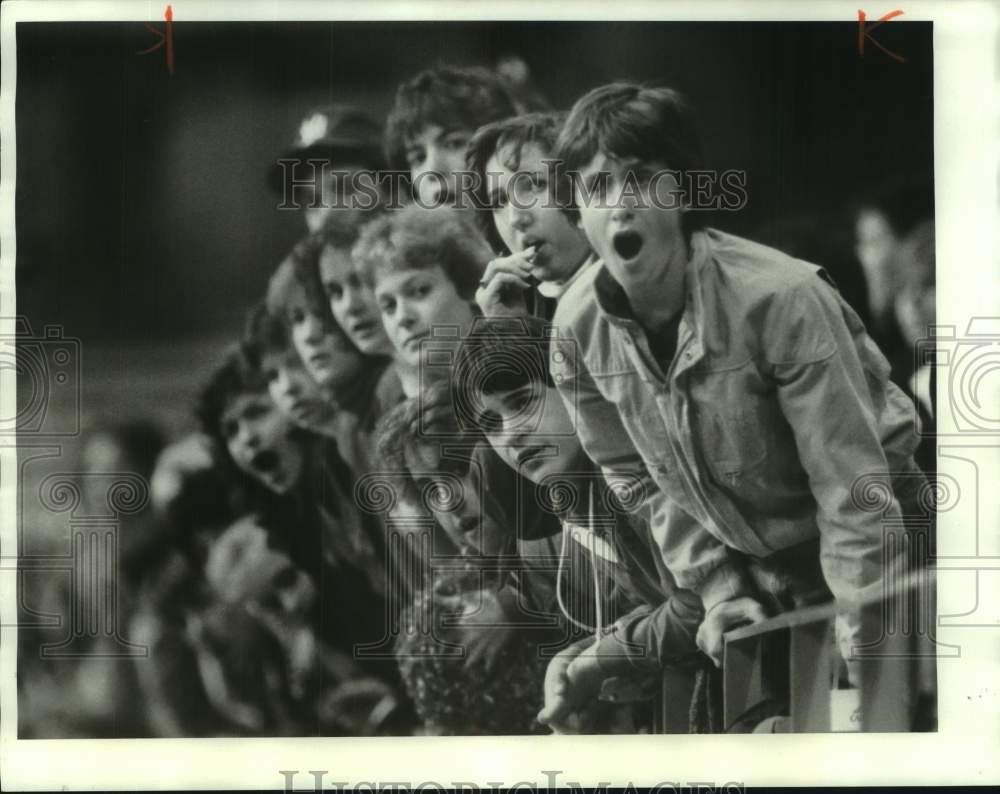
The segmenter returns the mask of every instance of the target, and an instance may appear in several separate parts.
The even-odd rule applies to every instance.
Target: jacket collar
[[[540,282],[537,286],[537,291],[544,297],[552,299],[559,299],[581,275],[587,270],[590,265],[596,261],[596,255],[591,253],[567,279],[563,281],[546,281]]]
[[[679,334],[677,351],[679,355],[684,351],[676,369],[678,373],[691,367],[704,357],[703,333],[704,311],[703,285],[712,257],[710,232],[700,230],[693,233],[691,239],[691,255],[685,267],[685,298]],[[623,288],[613,278],[603,263],[595,279],[594,289],[598,307],[611,324],[634,331],[640,327]]]

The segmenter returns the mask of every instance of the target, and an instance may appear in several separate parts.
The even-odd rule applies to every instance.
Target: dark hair
[[[377,271],[422,270],[440,266],[463,299],[472,300],[490,253],[467,213],[448,207],[429,209],[413,204],[387,214],[364,226],[352,253],[360,274],[369,285],[374,285]]]
[[[549,356],[552,327],[542,319],[528,316],[513,318],[478,318],[458,351],[452,377],[454,384],[456,412],[460,426],[474,427],[483,432],[490,430],[482,404],[482,397],[512,391],[526,387],[554,387]]]
[[[302,295],[306,310],[321,321],[325,332],[340,337],[342,344],[356,350],[353,343],[334,318],[323,290],[318,268],[318,260],[322,247],[322,238],[311,234],[298,243],[288,257],[280,263],[269,283],[265,300],[266,311],[288,324],[288,304],[293,294],[297,292]]]
[[[898,238],[903,238],[922,222],[933,219],[935,210],[933,184],[931,179],[923,175],[895,179],[885,182],[856,201],[855,215],[866,210],[873,210],[882,214]]]
[[[281,318],[271,313],[262,301],[250,309],[247,315],[241,342],[241,350],[248,365],[256,369],[262,366],[263,357],[270,354],[279,354],[291,350],[291,342],[287,325]]]
[[[443,442],[469,448],[482,439],[477,432],[470,433],[460,427],[456,416],[454,396],[449,383],[435,383],[417,397],[408,399],[398,405],[381,419],[375,431],[379,463],[385,470],[403,476],[403,497],[419,503],[422,497],[410,471],[406,458],[407,450],[419,444]]]
[[[334,212],[326,218],[321,228],[299,241],[288,256],[278,267],[270,281],[265,302],[266,311],[278,317],[286,317],[286,305],[292,292],[297,289],[301,291],[308,311],[322,321],[326,331],[341,337],[345,345],[356,347],[333,316],[319,274],[319,260],[324,248],[331,247],[349,252],[358,239],[365,219],[373,216],[372,211],[363,212]],[[374,217],[380,217],[380,211],[376,210]]]
[[[488,161],[503,149],[509,147],[511,156],[502,164],[510,170],[515,172],[519,169],[522,150],[529,143],[537,144],[547,155],[554,151],[558,133],[566,114],[553,112],[545,113],[536,112],[521,115],[488,124],[480,128],[469,142],[466,158],[469,170],[477,174],[476,220],[482,233],[493,250],[500,255],[510,253],[497,232],[487,200],[488,183],[486,169]]]
[[[492,72],[482,67],[458,67],[441,65],[422,72],[398,87],[394,103],[386,122],[385,143],[386,159],[390,168],[409,171],[405,153],[406,142],[432,123],[448,128],[457,126],[474,131],[484,124],[514,115],[517,111],[510,95],[500,78]]]
[[[676,90],[665,87],[651,87],[629,82],[618,82],[592,89],[574,104],[558,137],[555,154],[567,171],[577,171],[588,163],[599,153],[621,159],[634,158],[647,162],[661,161],[667,168],[683,173],[703,169],[705,165],[703,146],[693,113],[685,97]],[[686,234],[707,224],[707,212],[700,210],[683,213],[682,223]]]
[[[196,404],[195,412],[204,433],[220,444],[222,450],[226,450],[226,442],[220,423],[223,414],[236,397],[245,394],[267,394],[267,383],[263,374],[249,362],[241,350],[232,348],[227,354],[222,364],[214,371],[201,391]]]
[[[289,304],[295,295],[300,295],[309,313],[322,320],[324,326],[333,329],[335,324],[327,302],[324,298],[317,268],[314,265],[311,239],[307,238],[298,243],[293,250],[278,266],[269,281],[265,298],[265,310],[289,323]]]

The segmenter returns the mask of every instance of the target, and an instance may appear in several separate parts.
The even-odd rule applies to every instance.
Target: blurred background
[[[19,399],[42,406],[38,427],[20,445],[58,443],[58,455],[21,453],[21,554],[66,554],[71,516],[43,504],[38,485],[52,472],[133,471],[145,477],[160,444],[191,428],[192,397],[241,328],[244,312],[261,296],[271,272],[305,230],[300,214],[276,209],[280,200],[268,188],[267,170],[291,143],[311,107],[332,101],[357,102],[384,120],[398,83],[437,63],[495,66],[502,58],[519,57],[554,108],[566,109],[591,87],[618,79],[663,82],[688,94],[698,112],[711,168],[745,170],[749,201],[744,210],[715,217],[714,225],[821,263],[838,275],[860,273],[855,240],[858,199],[891,179],[930,173],[933,165],[932,24],[900,21],[878,28],[878,42],[907,59],[902,64],[871,45],[859,56],[857,23],[174,23],[175,74],[167,71],[165,49],[139,56],[159,39],[141,23],[20,23],[17,27],[17,96],[16,282],[18,315],[38,338],[46,327],[60,327],[66,354],[60,358],[51,339],[37,345],[47,379],[65,371],[70,377],[30,393],[19,380]],[[106,705],[119,669],[111,664],[81,672],[94,717],[81,718],[81,735],[143,735],[134,715]],[[36,689],[30,735],[66,735],[64,712],[46,701],[46,683]],[[865,312],[864,284],[857,275],[854,307]],[[102,434],[119,440],[84,449]],[[54,641],[64,631],[33,632]],[[120,423],[139,423],[122,436]],[[24,572],[30,602],[32,573]]]

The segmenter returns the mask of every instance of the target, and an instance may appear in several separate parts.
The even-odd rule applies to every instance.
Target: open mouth
[[[276,470],[280,462],[278,454],[272,450],[262,450],[254,455],[250,462],[254,469],[263,473],[270,473]]]
[[[314,405],[311,401],[305,400],[300,400],[293,403],[289,408],[289,413],[294,417],[301,420],[308,418],[314,413]]]
[[[612,244],[616,253],[622,260],[627,261],[634,259],[641,252],[644,242],[642,236],[637,232],[633,230],[625,230],[615,234],[612,240]]]

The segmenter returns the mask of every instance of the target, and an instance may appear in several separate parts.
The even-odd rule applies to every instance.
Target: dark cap
[[[380,169],[383,165],[382,142],[382,128],[363,110],[355,106],[335,104],[318,107],[309,112],[300,123],[295,140],[281,158],[303,161],[311,159],[329,160],[332,164],[352,162],[373,169]],[[278,192],[282,192],[284,171],[277,160],[270,170],[269,176],[272,189]]]

